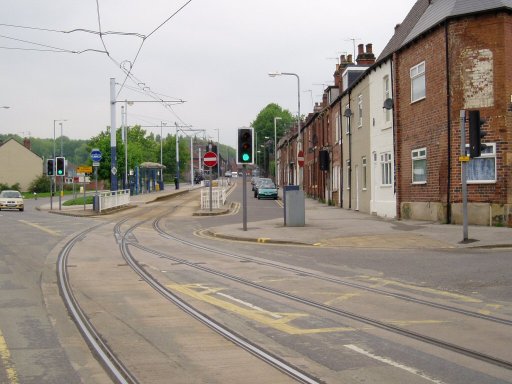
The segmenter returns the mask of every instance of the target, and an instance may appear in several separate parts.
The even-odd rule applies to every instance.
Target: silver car
[[[11,190],[5,190],[0,193],[0,210],[5,209],[17,209],[20,211],[24,211],[24,202],[23,197],[19,191]]]

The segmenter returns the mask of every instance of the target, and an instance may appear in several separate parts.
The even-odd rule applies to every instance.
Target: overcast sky
[[[339,54],[353,54],[353,43],[371,43],[377,57],[393,34],[395,25],[402,21],[416,0],[390,0],[386,2],[371,0],[346,1],[334,0],[153,0],[144,1],[126,0],[3,0],[0,18],[0,106],[10,106],[0,109],[0,132],[51,139],[54,134],[54,120],[66,119],[62,126],[64,135],[74,139],[87,139],[96,135],[110,125],[110,99],[109,78],[116,78],[117,100],[153,100],[141,91],[152,92],[164,100],[184,100],[184,104],[176,104],[169,108],[157,103],[136,103],[128,107],[128,124],[147,126],[147,130],[159,135],[162,122],[166,124],[163,134],[174,133],[175,122],[206,130],[206,136],[235,147],[236,129],[250,124],[267,104],[275,102],[295,115],[297,111],[297,80],[293,76],[269,77],[267,73],[276,71],[298,73],[301,83],[301,114],[312,112],[313,102],[320,101],[323,88],[331,83]],[[99,31],[126,32],[130,35],[109,34],[103,36],[103,43],[98,34],[79,32],[66,33],[58,32],[79,29]],[[121,124],[121,103],[117,103],[116,126]],[[125,80],[126,76],[120,65],[127,69],[132,65],[132,78]],[[57,121],[56,137],[60,137],[60,125]]]

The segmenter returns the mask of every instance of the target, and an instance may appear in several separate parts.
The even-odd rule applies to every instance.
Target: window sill
[[[467,184],[496,184],[496,180],[467,180]]]
[[[410,184],[415,185],[425,185],[428,183],[425,181],[421,181],[423,182],[413,182]]]
[[[415,100],[411,100],[411,105],[426,99],[426,96],[424,96],[420,98]]]

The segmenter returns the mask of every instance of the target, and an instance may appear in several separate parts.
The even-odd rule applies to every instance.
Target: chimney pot
[[[364,44],[359,44],[358,47],[358,54],[360,55],[364,53]]]
[[[366,45],[366,53],[371,54],[372,52],[372,44],[370,43]]]

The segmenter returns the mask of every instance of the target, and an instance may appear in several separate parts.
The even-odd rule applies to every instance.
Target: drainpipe
[[[448,28],[448,20],[445,23],[445,44],[446,66],[446,81],[447,103],[447,133],[448,139],[447,160],[447,166],[448,170],[447,177],[447,224],[451,223],[451,157],[451,127],[452,123],[451,116],[451,109],[450,84],[451,80],[450,76],[449,57],[449,48],[448,39],[449,35]]]

